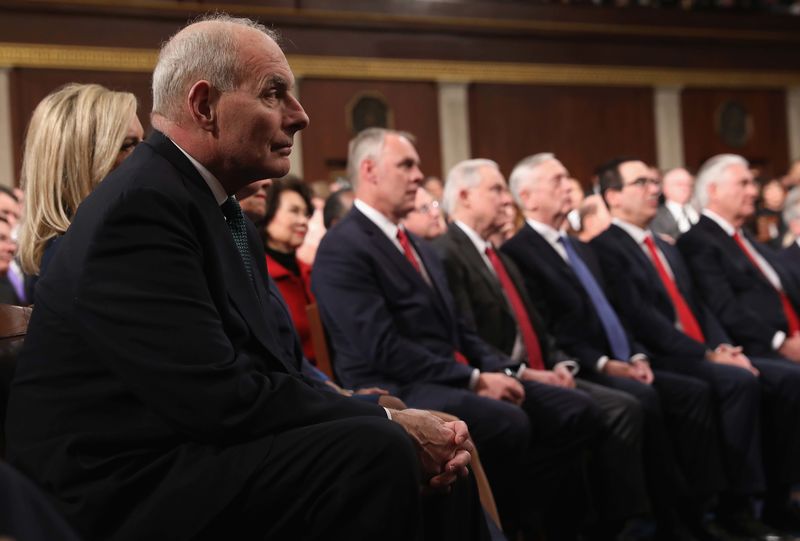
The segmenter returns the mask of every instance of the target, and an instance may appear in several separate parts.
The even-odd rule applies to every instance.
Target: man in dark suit
[[[570,207],[566,169],[551,153],[541,153],[522,160],[511,174],[511,191],[526,216],[526,223],[519,232],[501,247],[522,272],[529,296],[561,348],[581,363],[581,377],[631,394],[638,398],[644,410],[646,473],[652,488],[650,492],[666,537],[670,536],[670,511],[676,506],[687,506],[683,513],[698,535],[703,535],[698,520],[700,502],[707,500],[722,488],[724,481],[719,465],[716,431],[708,385],[698,379],[652,369],[648,351],[633,339],[610,304],[603,286],[603,277],[593,252],[588,246],[564,235],[560,230]],[[684,478],[691,487],[682,486]],[[691,496],[683,496],[691,490]]]
[[[800,431],[786,428],[800,426],[800,372],[788,363],[767,359],[747,359],[741,348],[734,347],[714,316],[696,296],[688,270],[676,248],[646,230],[655,213],[660,189],[658,181],[650,176],[649,169],[642,161],[630,158],[612,160],[600,168],[598,174],[600,186],[613,217],[611,228],[592,241],[600,260],[619,314],[638,340],[654,353],[654,361],[663,369],[698,377],[712,386],[719,412],[724,458],[729,487],[722,504],[722,521],[730,523],[734,519],[741,523],[729,525],[762,536],[772,535],[770,531],[739,510],[751,508],[749,498],[764,489],[764,476],[761,455],[761,408],[760,397],[764,397],[765,419],[776,419],[767,426],[780,427],[777,431],[765,430],[764,445],[769,455],[781,464],[780,477],[795,478],[792,463],[800,450]],[[781,490],[785,501],[787,486],[782,483]],[[759,380],[763,393],[758,391]]]
[[[16,251],[16,243],[12,237],[11,227],[6,218],[0,216],[0,303],[16,305],[21,304],[21,300],[14,285],[11,281],[9,275]]]
[[[495,162],[488,160],[467,160],[456,165],[448,174],[444,192],[443,205],[451,220],[446,233],[435,240],[434,244],[442,258],[457,310],[472,329],[488,343],[519,362],[527,362],[542,383],[570,388],[574,386],[588,393],[603,410],[609,433],[600,448],[593,472],[597,474],[598,495],[597,504],[601,527],[610,534],[636,527],[633,518],[649,513],[648,498],[644,484],[641,450],[641,407],[631,395],[572,377],[579,368],[577,363],[556,347],[529,299],[519,272],[508,256],[495,250],[488,239],[503,226],[506,207],[513,204],[505,182]]]
[[[512,538],[521,517],[530,518],[532,510],[547,504],[546,525],[564,539],[578,524],[581,511],[560,498],[557,490],[576,487],[563,476],[576,467],[578,457],[602,427],[601,413],[587,396],[576,391],[538,383],[529,368],[496,351],[465,326],[456,311],[440,261],[432,248],[397,225],[413,209],[416,191],[423,178],[416,149],[407,134],[380,129],[362,131],[349,145],[348,173],[357,195],[353,210],[322,239],[312,273],[312,286],[335,351],[335,370],[346,387],[375,386],[385,388],[411,406],[450,412],[467,422],[494,491],[506,533]],[[538,501],[528,504],[531,495]]]
[[[411,539],[420,530],[420,481],[432,488],[445,487],[465,472],[470,444],[464,423],[444,423],[421,411],[398,412],[317,390],[298,373],[299,350],[286,309],[267,276],[257,234],[231,195],[253,180],[287,174],[293,134],[308,124],[306,113],[290,92],[294,77],[271,31],[251,21],[218,14],[181,30],[162,49],[154,75],[153,124],[158,131],[100,185],[81,206],[36,289],[36,303],[10,397],[7,429],[11,461],[45,490],[76,531],[87,539],[129,540],[140,539]],[[477,530],[469,517],[446,528],[470,536]]]
[[[674,240],[687,231],[699,220],[699,216],[695,208],[690,205],[693,192],[694,182],[693,176],[684,168],[678,167],[665,172],[662,183],[664,203],[658,207],[657,212],[650,225],[650,229],[655,233],[669,237]]]
[[[800,529],[800,523],[785,506],[789,485],[800,478],[800,463],[798,459],[797,400],[797,366],[791,366],[790,361],[800,362],[800,289],[772,251],[751,238],[742,228],[744,221],[753,214],[758,190],[747,162],[738,155],[718,155],[707,161],[698,174],[697,197],[703,207],[702,216],[697,225],[679,240],[678,246],[692,274],[698,294],[724,328],[733,343],[740,345],[760,372],[766,402],[764,415],[765,465],[769,489],[764,519],[780,526]]]

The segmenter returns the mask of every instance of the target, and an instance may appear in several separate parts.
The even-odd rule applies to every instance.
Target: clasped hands
[[[729,344],[721,344],[713,351],[706,352],[706,359],[712,362],[740,367],[748,371],[756,377],[760,376],[757,368],[752,365],[748,357],[743,354],[743,350],[741,346],[735,347]]]
[[[393,420],[403,427],[415,443],[423,475],[427,483],[426,488],[447,491],[449,487],[457,478],[466,476],[474,447],[466,424],[460,420],[446,421],[429,412],[415,409],[390,410]]]

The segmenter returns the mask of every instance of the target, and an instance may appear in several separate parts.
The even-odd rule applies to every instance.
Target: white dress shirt
[[[696,224],[699,220],[699,216],[696,209],[692,206],[688,204],[682,205],[674,201],[666,200],[665,205],[675,220],[681,233],[684,233],[690,229],[692,225]]]

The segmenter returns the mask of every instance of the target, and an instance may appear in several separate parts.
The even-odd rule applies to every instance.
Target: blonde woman
[[[137,101],[132,93],[112,91],[98,84],[68,84],[45,97],[36,108],[31,119],[26,137],[21,179],[25,195],[25,216],[19,231],[19,258],[22,269],[27,275],[40,276],[52,256],[57,239],[66,231],[77,208],[101,180],[130,154],[143,137],[143,128],[136,115]]]

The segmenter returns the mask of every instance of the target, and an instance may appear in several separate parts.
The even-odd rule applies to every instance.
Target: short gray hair
[[[348,144],[347,177],[351,185],[355,189],[358,185],[358,175],[361,164],[364,160],[369,159],[376,161],[380,158],[387,135],[394,135],[408,139],[411,143],[415,143],[415,137],[408,132],[393,130],[385,128],[372,127],[360,131]]]
[[[709,201],[708,188],[712,184],[716,185],[724,173],[726,169],[734,165],[741,165],[749,169],[749,164],[746,159],[739,155],[731,154],[719,154],[707,160],[701,167],[696,177],[695,190],[695,203],[697,208],[702,209],[706,207]]]
[[[480,182],[480,169],[484,167],[492,168],[499,171],[499,167],[497,163],[488,159],[473,159],[460,162],[453,167],[448,173],[444,189],[442,200],[442,205],[445,212],[449,214],[454,212],[456,208],[460,191],[464,189],[468,189],[476,187]]]
[[[520,192],[525,185],[529,185],[531,180],[530,173],[541,164],[551,160],[557,159],[554,153],[548,152],[542,152],[527,157],[521,160],[514,168],[509,178],[509,188],[517,204],[522,207],[523,203],[520,197]]]
[[[247,18],[235,18],[223,13],[216,13],[195,19],[163,44],[153,74],[152,86],[153,98],[153,112],[173,121],[177,119],[181,106],[190,87],[198,80],[206,80],[217,89],[224,92],[236,89],[245,77],[238,54],[239,46],[231,31],[230,25],[236,25],[256,30],[263,33],[277,43],[279,38],[276,32],[259,23]],[[197,23],[214,23],[199,29],[191,29]]]
[[[787,227],[792,221],[800,219],[800,186],[799,186],[792,189],[789,193],[784,204],[783,219]]]

